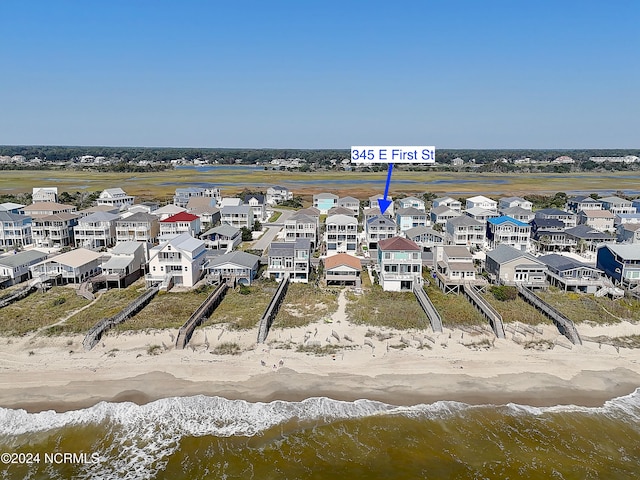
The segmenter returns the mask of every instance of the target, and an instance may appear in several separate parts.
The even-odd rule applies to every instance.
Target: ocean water
[[[448,479],[640,479],[640,389],[629,395],[611,400],[599,408],[564,406],[538,408],[515,404],[472,406],[455,402],[399,407],[366,400],[343,402],[325,398],[311,398],[301,402],[254,403],[203,396],[164,399],[141,406],[130,403],[102,403],[87,409],[58,413],[52,411],[30,414],[22,410],[0,409],[0,450],[3,454],[0,478],[15,479],[183,479]],[[86,454],[63,461],[62,453]],[[32,455],[32,463],[26,464],[26,454]]]

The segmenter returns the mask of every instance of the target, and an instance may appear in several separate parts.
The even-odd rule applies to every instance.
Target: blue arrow
[[[393,168],[393,164],[389,162],[388,172],[384,194],[384,199],[378,199],[379,207],[382,215],[388,209],[392,202],[392,201],[387,199]]]

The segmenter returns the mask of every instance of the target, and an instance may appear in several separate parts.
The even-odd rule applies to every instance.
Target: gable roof
[[[396,222],[392,219],[386,216],[382,215],[375,215],[367,220],[367,225],[380,225],[391,226],[396,227]]]
[[[161,249],[162,249],[169,244],[175,248],[186,251],[192,252],[204,244],[205,243],[201,240],[193,238],[189,233],[186,232],[181,234],[177,235],[166,242],[160,245]]]
[[[337,207],[332,207],[328,212],[329,217],[330,216],[337,215],[343,215],[352,216],[356,213],[353,210],[345,207],[339,206],[335,206]]]
[[[626,260],[640,260],[640,244],[608,244],[610,245],[605,245],[601,248],[607,248],[614,253]]]
[[[0,211],[0,222],[20,222],[25,220],[26,219],[30,219],[31,217],[24,215],[17,214],[5,211]]]
[[[419,226],[417,227],[413,227],[408,229],[403,233],[409,238],[414,238],[417,236],[424,234],[430,234],[435,235],[441,238],[444,238],[445,234],[441,232],[438,232],[429,227],[423,226]]]
[[[359,199],[356,198],[351,196],[347,196],[345,197],[340,197],[338,201],[338,203],[358,203],[359,205]]]
[[[613,237],[603,232],[597,230],[587,225],[582,224],[575,227],[569,228],[565,230],[565,234],[571,235],[577,238],[589,240],[613,240]]]
[[[162,223],[188,222],[191,222],[195,220],[199,219],[199,217],[190,213],[182,211],[184,212],[178,213],[160,221]]]
[[[43,252],[36,250],[27,250],[12,254],[4,255],[0,257],[0,265],[7,267],[14,268],[22,265],[29,264],[40,261],[47,258],[47,254]]]
[[[426,216],[426,212],[425,212],[414,207],[404,207],[406,208],[401,208],[396,211],[396,215],[401,216]]]
[[[496,201],[489,198],[485,196],[479,195],[471,197],[466,200],[474,203],[485,202],[497,203]]]
[[[502,216],[488,219],[488,223],[495,225],[501,225],[507,223],[511,223],[519,227],[530,227],[529,224],[513,218],[509,216]]]
[[[109,222],[116,220],[120,218],[120,215],[108,212],[109,211],[97,211],[84,217],[79,219],[79,223]]]
[[[573,214],[569,212],[556,208],[544,208],[546,209],[541,209],[536,211],[535,213],[536,217],[544,215],[545,216],[573,216]]]
[[[528,263],[542,264],[542,262],[538,259],[530,254],[517,249],[509,245],[501,244],[494,249],[486,253],[486,256],[499,264],[502,264],[520,258],[526,259]]]
[[[227,224],[221,224],[206,231],[203,235],[209,235],[216,234],[230,238],[240,234],[240,229]]]
[[[75,206],[71,205],[62,204],[54,202],[35,202],[25,207],[24,208],[25,213],[36,211],[56,211],[75,210],[76,208]]]
[[[558,254],[553,254],[545,255],[537,258],[542,262],[555,270],[560,271],[564,271],[573,269],[578,268],[588,268],[594,270],[599,270],[592,265],[587,264],[579,261],[573,258]]]
[[[435,214],[436,215],[442,215],[446,213],[448,214],[449,212],[455,216],[457,216],[461,215],[461,213],[451,209],[445,205],[440,205],[440,206],[433,208],[432,207],[431,213]]]
[[[142,242],[134,241],[123,241],[125,242],[120,242],[113,247],[109,252],[113,255],[131,255],[135,253],[140,248],[144,249],[146,245]]]
[[[320,210],[314,207],[309,207],[307,208],[301,209],[296,212],[298,214],[302,214],[307,215],[313,217],[319,217],[320,215]]]
[[[615,218],[615,214],[608,210],[582,210],[581,214],[589,218],[602,218],[613,219]]]
[[[325,224],[337,223],[338,224],[357,224],[357,220],[351,215],[336,214],[338,215],[333,215],[326,217]]]
[[[523,216],[525,215],[530,216],[534,215],[532,211],[521,207],[519,206],[513,206],[515,207],[510,207],[502,209],[501,211],[504,215],[511,216],[518,215]]]
[[[118,219],[115,223],[124,222],[152,223],[159,219],[154,215],[143,212],[137,212],[129,216]]]
[[[402,250],[421,251],[421,247],[411,240],[401,237],[394,237],[378,241],[378,249],[385,251],[385,250],[392,251],[390,250],[398,251]]]
[[[325,270],[326,270],[342,266],[347,266],[359,270],[362,268],[360,259],[346,253],[340,253],[335,255],[328,257],[324,260]]]
[[[103,256],[103,254],[82,248],[79,248],[53,257],[45,261],[46,262],[53,261],[57,263],[75,268],[79,267],[96,260]]]
[[[485,225],[485,223],[465,214],[465,215],[458,216],[447,220],[447,225],[458,226],[481,226]]]
[[[209,260],[208,268],[214,267],[228,263],[236,264],[248,268],[253,268],[258,262],[259,264],[260,257],[243,251],[236,251],[215,257]]]

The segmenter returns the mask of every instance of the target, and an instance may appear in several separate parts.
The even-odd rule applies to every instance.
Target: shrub
[[[502,285],[500,286],[495,286],[491,288],[491,292],[497,300],[502,301],[506,301],[515,300],[517,297],[517,290],[515,287]]]
[[[241,352],[241,348],[237,343],[229,342],[223,342],[214,348],[212,354],[223,355],[239,355]]]

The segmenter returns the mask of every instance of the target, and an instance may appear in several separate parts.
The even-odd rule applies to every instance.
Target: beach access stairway
[[[505,338],[505,334],[502,317],[497,311],[480,293],[470,282],[465,282],[463,286],[463,292],[468,301],[482,313],[488,321],[497,338],[503,339]]]
[[[422,286],[414,282],[414,286],[413,291],[418,302],[427,316],[431,325],[432,329],[434,333],[441,333],[443,330],[442,321],[441,317]]]
[[[83,341],[83,345],[86,350],[90,350],[98,343],[104,332],[134,315],[150,302],[153,297],[158,293],[159,287],[156,285],[149,288],[136,299],[130,303],[116,315],[111,317],[102,319],[91,328]]]
[[[280,283],[265,312],[260,321],[258,333],[258,343],[264,343],[268,335],[272,323],[286,294],[289,283],[289,276],[287,273]]]
[[[519,293],[524,299],[535,307],[553,321],[560,333],[568,338],[571,343],[575,344],[582,345],[582,342],[574,323],[568,318],[533,292],[532,290],[521,284],[516,284]]]
[[[23,288],[15,291],[11,294],[0,298],[0,308],[3,308],[27,296],[31,293],[36,290],[36,284],[32,283]]]
[[[228,288],[226,281],[222,281],[207,297],[204,301],[194,312],[186,322],[179,329],[175,345],[177,349],[184,349],[187,345],[191,338],[195,329],[205,320],[206,320],[221,302],[225,295]]]
[[[93,293],[93,285],[91,280],[85,280],[76,291],[76,294],[90,301],[94,301],[95,297]]]

